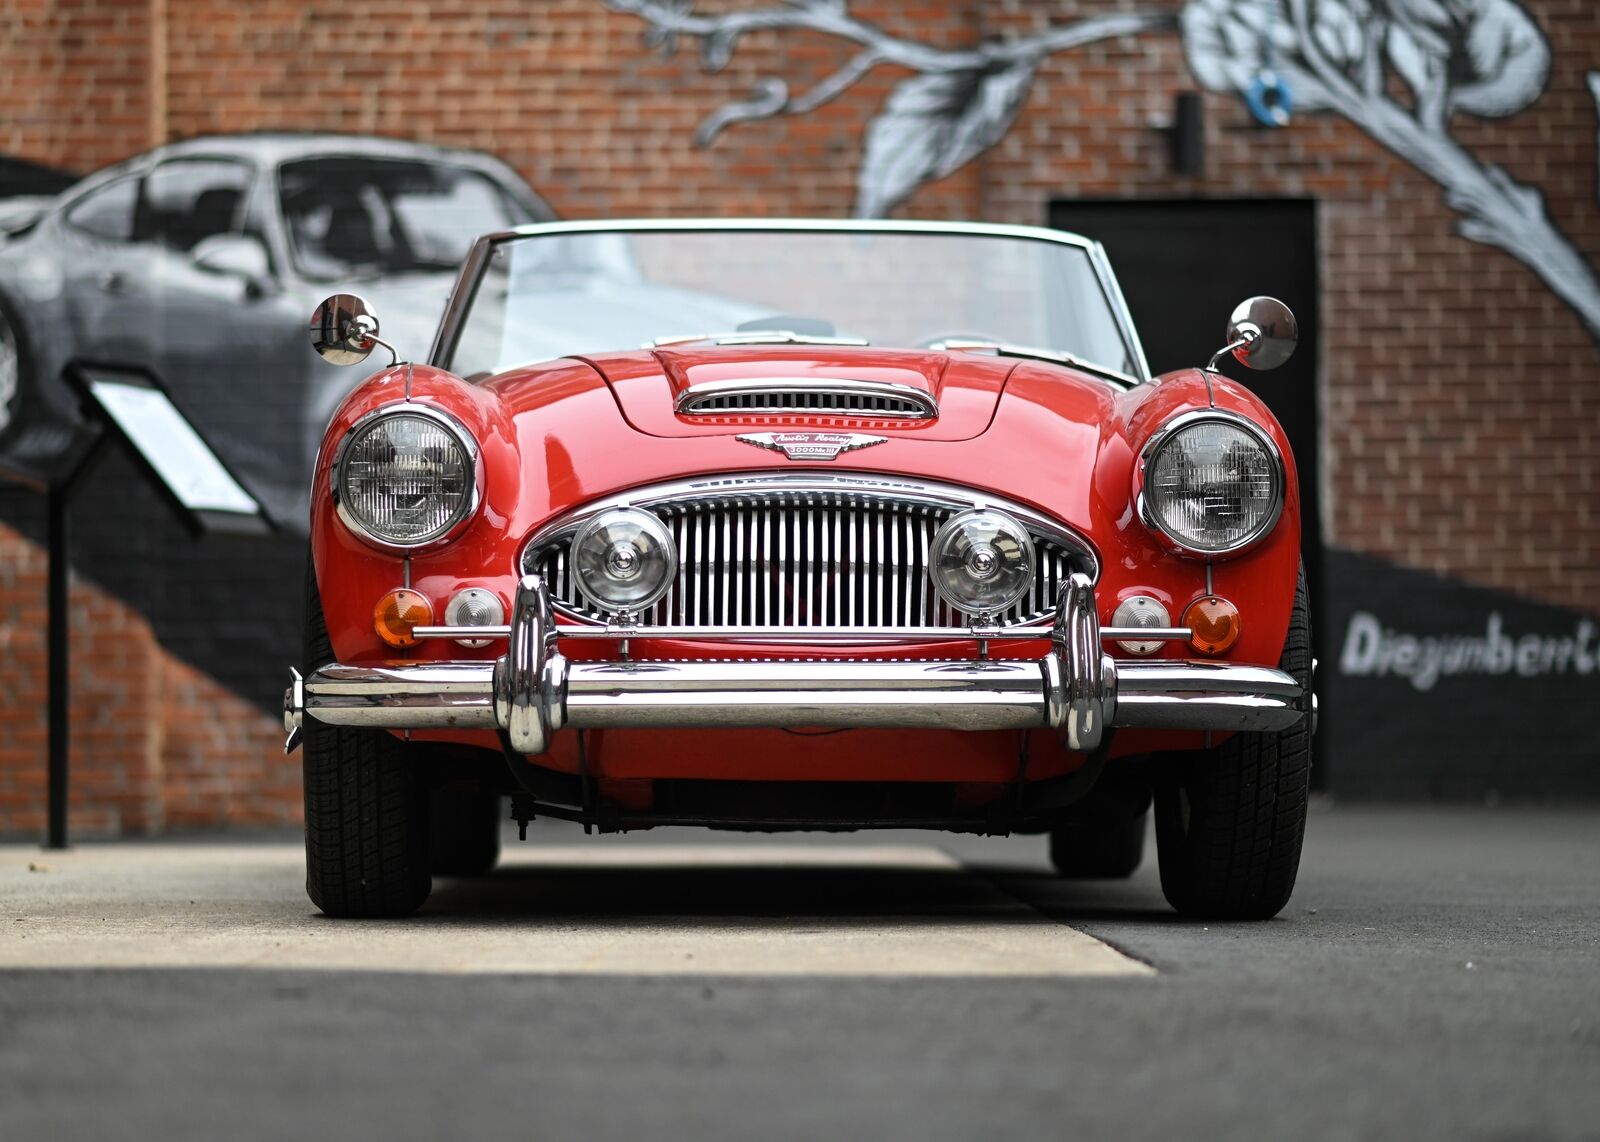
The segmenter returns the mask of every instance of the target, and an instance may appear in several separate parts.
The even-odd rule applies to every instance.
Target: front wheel
[[[1177,912],[1199,918],[1248,920],[1272,918],[1286,905],[1295,885],[1307,815],[1312,754],[1310,719],[1303,719],[1295,728],[1277,733],[1236,733],[1218,748],[1177,756],[1157,784],[1155,798],[1158,855],[1163,893]],[[1303,568],[1298,579],[1289,632],[1279,666],[1309,690],[1312,681],[1310,623]]]
[[[362,918],[407,916],[421,906],[431,891],[429,864],[429,801],[423,768],[402,742],[384,731],[332,726],[307,718],[304,725],[303,758],[308,896],[321,911],[332,917]],[[334,659],[314,577],[308,570],[305,661],[308,673]]]

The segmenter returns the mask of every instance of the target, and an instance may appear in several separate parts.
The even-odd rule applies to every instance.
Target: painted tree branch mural
[[[991,41],[965,49],[942,49],[894,36],[850,14],[846,0],[789,0],[787,4],[712,15],[696,14],[692,0],[604,0],[609,8],[638,15],[649,23],[648,42],[670,55],[685,37],[699,40],[703,67],[714,72],[728,65],[742,36],[751,31],[807,29],[854,43],[859,49],[838,71],[796,96],[781,77],[764,78],[747,99],[725,105],[703,120],[695,139],[703,147],[735,123],[784,115],[804,114],[842,95],[877,66],[892,63],[915,73],[899,82],[868,126],[857,176],[856,216],[880,217],[905,200],[922,184],[949,175],[998,142],[1015,122],[1040,64],[1049,55],[1103,39],[1176,26],[1176,17],[1166,14],[1111,14],[1053,27],[1033,36]]]
[[[1518,0],[1187,0],[1179,14],[1125,13],[1086,18],[1024,37],[991,40],[965,49],[943,49],[895,36],[851,14],[847,0],[794,0],[713,15],[697,13],[694,0],[604,0],[608,7],[646,20],[648,42],[670,55],[684,38],[698,41],[703,67],[714,72],[728,65],[747,32],[807,29],[851,43],[858,49],[838,71],[796,95],[782,77],[764,77],[746,99],[728,103],[707,115],[695,136],[703,147],[735,123],[808,112],[838,97],[880,65],[898,65],[914,73],[898,82],[867,127],[857,178],[856,215],[883,216],[928,182],[952,173],[997,143],[1014,124],[1042,61],[1052,54],[1113,36],[1178,29],[1191,70],[1204,88],[1237,93],[1258,106],[1265,82],[1298,113],[1335,113],[1344,117],[1441,186],[1463,237],[1499,248],[1527,265],[1582,318],[1593,337],[1600,342],[1600,287],[1593,268],[1548,217],[1541,191],[1467,151],[1450,133],[1457,114],[1503,118],[1528,108],[1545,89],[1550,69],[1550,44]],[[1600,108],[1599,70],[1587,78]],[[1410,97],[1392,97],[1396,78]],[[1279,106],[1278,121],[1289,121],[1289,106]]]
[[[1518,182],[1499,166],[1480,162],[1450,135],[1451,117],[1459,111],[1486,117],[1506,117],[1527,108],[1542,92],[1549,74],[1550,49],[1540,29],[1515,0],[1189,0],[1181,15],[1181,33],[1190,68],[1206,88],[1245,94],[1264,72],[1274,72],[1290,93],[1295,110],[1339,113],[1444,188],[1447,203],[1460,215],[1458,230],[1463,237],[1500,248],[1526,264],[1584,320],[1592,336],[1600,341],[1600,288],[1593,269],[1549,219],[1540,190]],[[1390,75],[1397,76],[1411,93],[1410,105],[1390,97]]]

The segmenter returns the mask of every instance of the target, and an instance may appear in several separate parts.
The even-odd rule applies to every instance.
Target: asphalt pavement
[[[403,923],[363,924],[318,918],[302,895],[296,847],[281,837],[83,846],[64,855],[0,846],[0,1138],[31,1139],[790,1138],[1600,1138],[1600,809],[1379,809],[1336,806],[1314,813],[1298,892],[1280,918],[1263,924],[1199,924],[1176,919],[1162,901],[1152,861],[1129,882],[1065,883],[1048,875],[1042,840],[922,835],[759,837],[668,831],[605,839],[542,825],[491,879],[440,882],[424,914]]]

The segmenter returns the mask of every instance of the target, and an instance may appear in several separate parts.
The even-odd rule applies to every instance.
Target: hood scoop
[[[792,345],[712,346],[697,345],[589,356],[584,359],[606,378],[628,423],[647,435],[682,439],[734,435],[756,429],[845,433],[856,431],[937,441],[965,440],[981,434],[992,421],[1005,380],[1018,362],[981,354],[865,346]]]
[[[764,376],[706,381],[683,388],[676,398],[676,413],[686,416],[771,415],[797,414],[881,419],[930,420],[938,417],[938,405],[931,394],[914,386],[890,382],[841,378]]]

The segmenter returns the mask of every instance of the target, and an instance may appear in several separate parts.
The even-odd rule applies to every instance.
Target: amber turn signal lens
[[[374,609],[374,628],[379,637],[389,646],[399,648],[414,646],[418,641],[414,633],[414,627],[432,624],[432,607],[424,596],[413,590],[402,588],[393,590],[381,597]]]
[[[1208,655],[1224,654],[1236,644],[1240,633],[1240,616],[1237,608],[1225,599],[1213,596],[1207,596],[1195,600],[1186,609],[1182,617],[1181,624],[1191,630],[1190,643],[1195,650]]]

